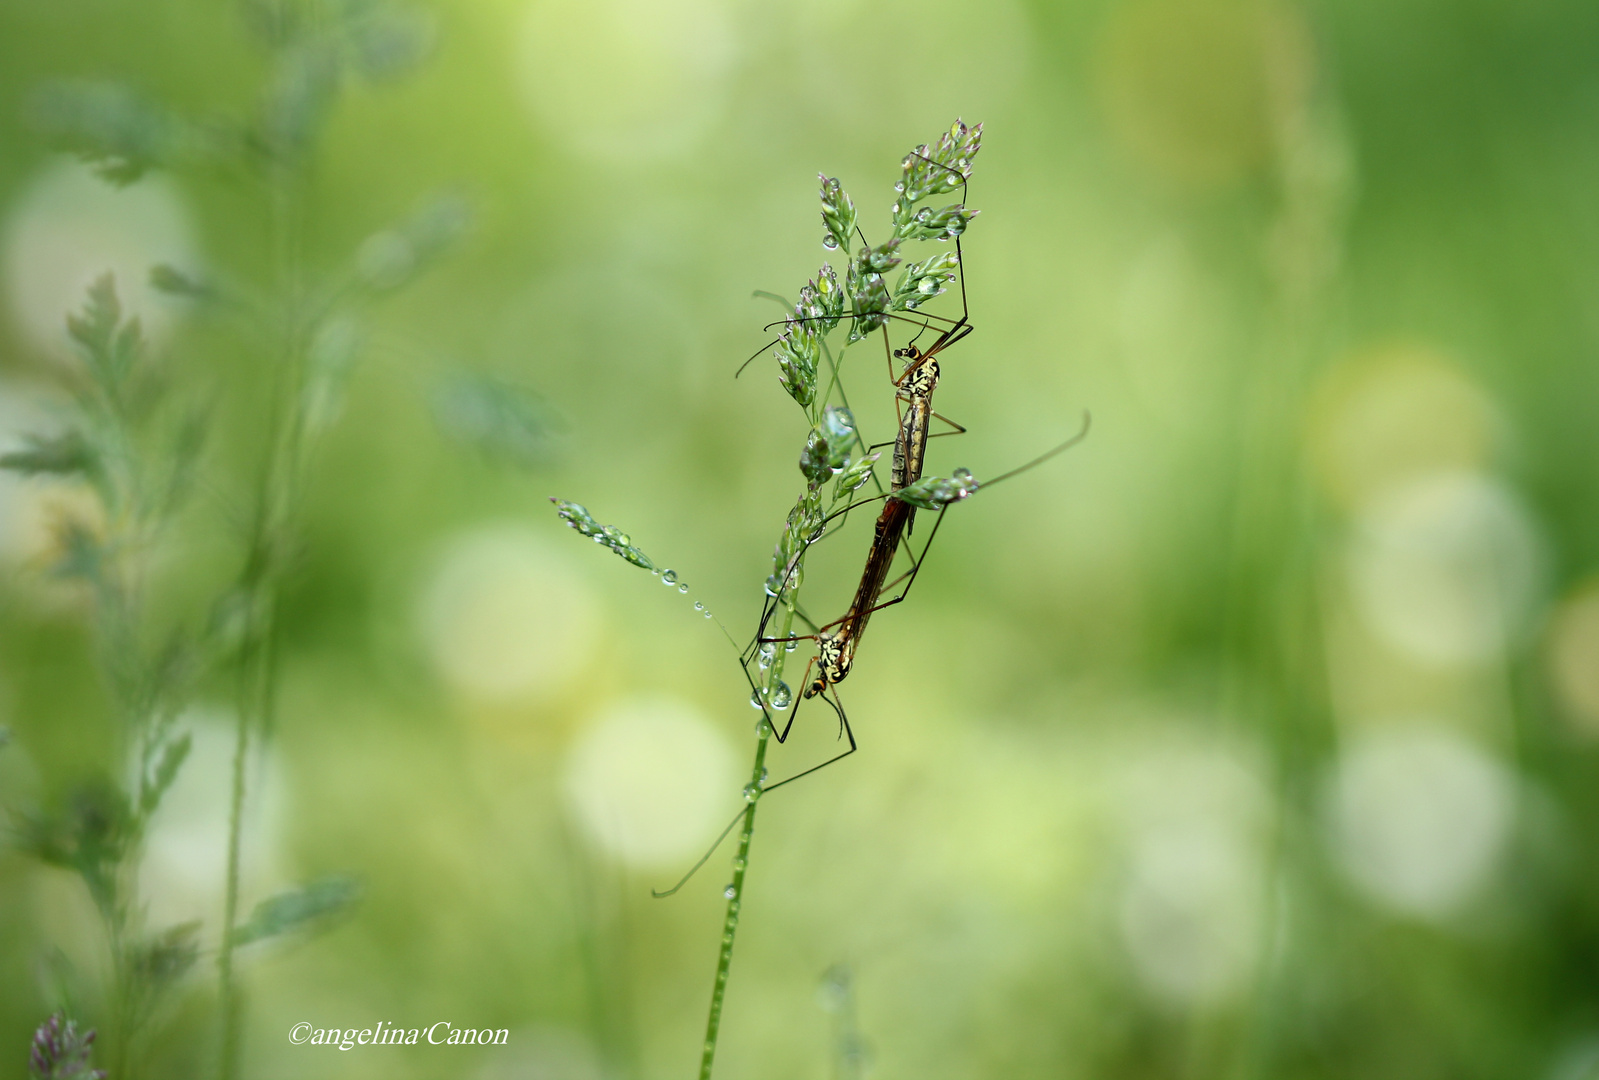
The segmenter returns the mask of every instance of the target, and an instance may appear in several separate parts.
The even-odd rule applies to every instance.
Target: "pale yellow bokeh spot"
[[[742,804],[736,795],[734,754],[726,739],[694,707],[670,699],[641,699],[615,704],[584,728],[572,749],[564,772],[567,803],[587,835],[605,853],[623,864],[643,869],[674,869],[715,837],[715,832]]]
[[[422,596],[418,628],[427,652],[448,685],[474,703],[496,705],[540,703],[564,691],[575,679],[581,678],[599,637],[598,601],[568,554],[528,527],[503,524],[470,531],[451,541]]]
[[[724,84],[738,51],[728,0],[537,0],[528,8],[518,60],[524,99],[541,123],[574,149],[600,158],[618,160],[662,157],[688,152],[724,103]]]
[[[1599,738],[1599,581],[1590,581],[1565,600],[1553,618],[1548,643],[1548,660],[1555,689],[1575,730],[1586,738]]]
[[[1345,511],[1355,511],[1386,491],[1428,473],[1483,470],[1493,455],[1500,426],[1492,401],[1437,350],[1423,345],[1397,344],[1370,350],[1338,366],[1317,391],[1310,414],[1309,435],[1312,464],[1323,490]]]

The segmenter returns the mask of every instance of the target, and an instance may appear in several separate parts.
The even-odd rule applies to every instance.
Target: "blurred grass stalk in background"
[[[154,1015],[157,992],[176,982],[198,956],[196,922],[145,935],[135,886],[141,832],[188,755],[190,736],[173,728],[195,683],[205,675],[232,673],[235,719],[221,920],[216,951],[220,1017],[219,1074],[226,1079],[239,1073],[242,996],[235,960],[237,949],[323,921],[354,901],[354,883],[333,877],[262,900],[247,921],[239,920],[240,872],[251,741],[272,736],[277,685],[276,626],[281,591],[299,559],[299,514],[319,441],[342,409],[343,389],[362,342],[354,315],[362,305],[407,284],[459,235],[465,219],[457,200],[437,198],[414,217],[370,238],[331,274],[309,265],[305,252],[308,181],[328,119],[349,81],[382,82],[416,67],[428,50],[428,24],[411,10],[358,0],[248,0],[240,9],[269,61],[253,115],[184,117],[115,84],[62,83],[42,88],[34,99],[34,118],[55,141],[90,163],[105,181],[123,186],[159,168],[225,173],[248,191],[266,224],[272,254],[269,281],[199,280],[167,264],[149,268],[154,287],[202,306],[227,323],[245,352],[264,344],[274,368],[267,397],[255,403],[265,417],[254,489],[247,498],[238,578],[213,603],[204,629],[155,644],[142,593],[161,534],[189,490],[205,426],[203,413],[186,414],[168,445],[152,443],[138,430],[165,387],[145,369],[138,319],[123,321],[110,276],[93,287],[84,314],[70,321],[89,379],[74,375],[79,416],[67,434],[36,440],[2,464],[28,474],[82,475],[98,494],[97,522],[64,521],[57,575],[80,577],[93,584],[101,666],[120,715],[133,790],[109,786],[65,823],[34,817],[31,846],[43,859],[77,869],[106,922],[113,964],[113,1075],[132,1078],[139,1070],[134,1041]]]

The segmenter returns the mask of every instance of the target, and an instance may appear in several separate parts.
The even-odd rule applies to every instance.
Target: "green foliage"
[[[123,321],[113,276],[108,273],[98,278],[90,288],[85,306],[79,314],[69,316],[67,322],[69,335],[80,347],[80,351],[96,380],[108,397],[115,398],[141,354],[143,344],[139,320],[135,318]]]
[[[815,399],[817,371],[820,354],[820,340],[817,332],[810,322],[791,319],[785,323],[785,330],[778,342],[775,354],[778,360],[781,383],[793,399],[804,408],[809,408]]]
[[[657,571],[657,567],[640,549],[633,545],[628,535],[613,527],[599,524],[581,504],[550,497],[550,501],[556,505],[558,516],[581,535],[588,537],[605,546],[627,561],[644,569]]]
[[[894,310],[913,309],[923,302],[945,292],[945,283],[955,281],[958,258],[954,251],[945,251],[920,262],[909,265],[902,271],[895,285],[891,304]]]
[[[275,895],[257,904],[246,922],[233,929],[231,937],[234,946],[248,945],[295,932],[303,932],[327,925],[329,921],[348,911],[359,901],[362,889],[354,879],[344,876],[331,876]]]
[[[151,775],[143,787],[140,797],[140,812],[146,819],[157,809],[163,797],[172,784],[192,748],[192,737],[187,732],[178,738],[164,744],[161,750],[159,759]]]
[[[199,956],[198,936],[201,925],[197,920],[173,926],[131,946],[129,969],[147,996],[154,996],[170,988],[194,965]]]
[[[861,456],[839,472],[832,496],[834,503],[844,501],[850,494],[859,489],[871,480],[875,464],[881,456],[881,452],[873,452]]]
[[[951,503],[963,500],[976,492],[980,485],[966,469],[955,469],[951,478],[926,476],[891,493],[890,497],[922,509],[937,510]]]
[[[813,428],[801,453],[799,464],[801,472],[812,485],[820,485],[847,466],[856,435],[853,417],[844,407],[830,405],[825,408],[821,421]]]
[[[448,374],[438,382],[430,399],[435,422],[446,434],[480,451],[488,459],[527,469],[547,464],[555,454],[557,416],[544,397],[525,385],[485,374],[465,372]]]
[[[23,810],[16,814],[16,847],[47,864],[78,873],[99,910],[109,920],[121,920],[118,876],[123,859],[137,838],[140,825],[125,795],[108,780],[101,778],[82,785],[71,794],[65,805],[55,811]]]
[[[0,454],[0,467],[29,476],[45,474],[60,476],[78,475],[89,476],[97,472],[99,462],[94,449],[79,430],[71,429],[58,435],[24,434],[24,449]]]
[[[857,213],[852,201],[838,180],[820,173],[822,213],[825,230],[823,245],[830,250],[849,251],[853,246],[853,235],[856,225]]]
[[[103,179],[120,186],[133,183],[150,169],[170,162],[187,151],[190,135],[181,121],[124,85],[83,81],[54,83],[41,88],[33,97],[29,114],[35,125],[51,137],[58,147],[86,160]]]

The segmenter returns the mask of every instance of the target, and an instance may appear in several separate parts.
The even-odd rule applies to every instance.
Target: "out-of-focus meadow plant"
[[[225,881],[216,950],[220,1020],[220,1076],[237,1075],[241,1051],[240,949],[323,922],[355,901],[359,890],[347,877],[326,878],[270,897],[240,917],[240,868],[252,742],[271,737],[275,710],[277,613],[282,592],[299,559],[298,519],[319,443],[341,411],[344,388],[362,345],[359,316],[364,304],[402,289],[464,230],[467,215],[459,199],[436,196],[411,217],[371,236],[336,267],[314,265],[306,255],[310,180],[325,127],[343,92],[353,82],[380,84],[415,68],[430,51],[429,23],[416,12],[378,0],[246,0],[244,20],[266,59],[265,78],[250,113],[186,116],[116,84],[62,83],[41,87],[33,102],[33,119],[57,145],[82,157],[110,184],[129,184],[153,169],[220,173],[238,182],[270,236],[272,256],[268,280],[194,275],[167,264],[150,267],[150,284],[207,312],[246,351],[266,346],[274,367],[251,491],[218,498],[240,507],[238,570],[231,584],[189,622],[153,617],[151,596],[169,527],[202,476],[208,401],[229,388],[176,386],[146,349],[138,318],[125,318],[113,278],[101,277],[68,327],[82,363],[61,375],[74,403],[61,430],[33,436],[0,464],[28,476],[86,481],[93,503],[58,521],[50,574],[83,583],[91,601],[99,664],[115,714],[121,775],[87,781],[63,808],[17,808],[19,845],[80,877],[105,927],[112,965],[103,997],[111,1034],[112,1073],[121,1080],[139,1074],[139,1047],[165,993],[185,978],[200,956],[200,922],[148,927],[138,886],[141,840],[192,747],[179,718],[203,681],[232,686],[235,726],[226,850],[215,853]]]

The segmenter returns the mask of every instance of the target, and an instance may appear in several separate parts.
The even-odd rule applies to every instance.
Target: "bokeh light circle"
[[[1244,758],[1219,746],[1173,746],[1144,754],[1128,768],[1119,785],[1127,869],[1117,909],[1118,927],[1135,975],[1152,998],[1169,1006],[1196,1007],[1221,1002],[1244,987],[1260,950],[1263,888],[1262,841],[1270,800]]]
[[[423,593],[419,610],[419,631],[426,651],[446,683],[466,697],[493,704],[541,701],[561,692],[582,675],[596,645],[599,631],[598,601],[565,549],[555,547],[530,528],[509,524],[474,529],[451,539]]]
[[[1417,478],[1378,497],[1359,520],[1348,557],[1349,576],[1358,608],[1377,637],[1414,659],[1439,667],[1488,661],[1501,653],[1525,624],[1540,584],[1540,544],[1533,526],[1519,502],[1503,486],[1483,476],[1465,472],[1444,472]]]
[[[1493,403],[1483,391],[1437,351],[1422,345],[1400,344],[1375,349],[1339,366],[1317,391],[1309,432],[1311,457],[1324,490],[1346,510],[1357,511],[1386,490],[1429,473],[1483,470],[1488,467],[1502,423]]]
[[[175,184],[163,175],[148,175],[128,187],[116,188],[97,177],[86,165],[70,161],[56,161],[47,166],[23,192],[8,213],[3,240],[5,292],[11,315],[31,345],[50,356],[71,356],[65,325],[67,315],[82,308],[88,286],[108,271],[114,275],[118,297],[125,311],[138,316],[149,340],[159,342],[181,309],[176,301],[155,291],[148,282],[151,268],[162,263],[193,274],[198,264],[196,235],[187,203]]]
[[[689,705],[669,699],[642,699],[622,702],[606,710],[582,731],[568,757],[564,785],[569,806],[588,837],[605,853],[628,866],[641,869],[675,868],[681,860],[698,854],[737,804],[733,752],[726,739]]]
[[[1327,814],[1335,848],[1347,877],[1373,900],[1398,911],[1424,917],[1446,917],[1484,886],[1499,862],[1511,835],[1515,805],[1515,781],[1507,769],[1469,738],[1439,725],[1422,722],[1386,726],[1362,735],[1343,751],[1330,784]]]

